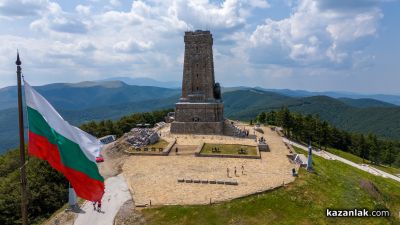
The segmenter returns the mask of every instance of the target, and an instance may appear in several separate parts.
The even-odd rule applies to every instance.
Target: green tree
[[[395,159],[394,163],[393,163],[396,167],[400,167],[400,153],[398,153],[396,158]]]
[[[308,116],[307,114],[303,120],[303,127],[302,138],[305,142],[309,143],[307,142],[312,139],[315,129],[314,130],[315,123],[313,118],[312,115],[308,114]]]
[[[366,142],[365,138],[363,134],[361,134],[360,137],[358,145],[358,150],[360,157],[364,160],[362,161],[369,159],[369,147]]]
[[[272,125],[276,126],[277,125],[276,116],[276,112],[272,110],[273,111],[268,112],[266,117],[266,121],[268,125]]]
[[[68,198],[67,186],[67,182],[63,175],[59,173],[48,165],[46,161],[40,160],[30,156],[26,165],[27,177],[28,214],[29,222],[32,224],[41,222],[65,204]],[[20,186],[19,166],[18,166],[4,174],[0,178],[0,224],[4,225],[20,223],[21,216],[20,211]],[[18,154],[8,154],[0,156],[0,158],[5,164],[18,160]],[[18,148],[9,152],[19,153]],[[11,168],[11,166],[6,167]]]
[[[370,133],[367,137],[368,148],[369,148],[370,159],[373,163],[378,165],[380,162],[380,153],[379,144],[376,136],[371,134]]]
[[[283,129],[285,135],[289,137],[291,136],[291,132],[293,125],[293,120],[289,110],[287,107],[283,107],[279,112],[278,110],[277,116],[278,126],[281,126]]]
[[[330,137],[329,138],[330,129],[329,124],[325,121],[323,121],[321,125],[321,144],[325,146],[325,150],[327,149],[327,145]]]
[[[257,117],[257,121],[262,124],[265,124],[266,122],[266,113],[265,112],[261,112]]]
[[[382,159],[384,163],[389,165],[390,167],[395,162],[396,158],[394,146],[392,142],[386,142],[385,145],[385,147],[383,155],[383,159]]]
[[[297,114],[293,114],[292,117],[293,121],[292,134],[293,135],[295,139],[300,140],[302,139],[302,133],[304,129],[304,127],[303,116],[301,114],[295,113]]]

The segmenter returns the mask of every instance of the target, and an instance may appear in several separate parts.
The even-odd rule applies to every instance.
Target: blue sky
[[[379,93],[400,94],[400,47],[399,43],[400,2],[393,0],[254,0],[144,0],[140,1],[106,0],[68,1],[32,0],[0,0],[0,87],[15,85],[15,54],[17,47],[21,53],[24,75],[34,85],[58,82],[74,82],[124,76],[133,77],[148,77],[164,81],[181,81],[184,45],[183,40],[184,30],[210,29],[214,38],[214,54],[216,79],[224,86],[259,86],[267,88],[283,88],[319,91],[334,90],[368,93]]]

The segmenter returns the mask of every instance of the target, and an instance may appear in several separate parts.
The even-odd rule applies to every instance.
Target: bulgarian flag
[[[26,82],[24,82],[27,111],[29,126],[29,154],[47,161],[54,168],[63,174],[68,179],[78,196],[84,199],[92,201],[96,201],[101,199],[104,192],[104,179],[100,174],[95,160],[99,153],[102,144],[94,137],[78,128],[71,125],[61,117],[48,101],[36,91]]]

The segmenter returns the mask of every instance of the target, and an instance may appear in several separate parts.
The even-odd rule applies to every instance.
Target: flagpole
[[[16,63],[17,67],[18,99],[18,109],[19,125],[19,129],[20,147],[19,145],[20,153],[20,168],[21,190],[21,204],[22,224],[24,225],[28,225],[27,206],[26,181],[25,157],[25,146],[24,133],[23,112],[22,99],[21,76],[21,62],[20,60],[18,50],[17,52],[17,58]]]

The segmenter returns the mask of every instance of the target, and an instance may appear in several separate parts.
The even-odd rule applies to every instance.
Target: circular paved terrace
[[[271,151],[267,152],[261,152],[261,159],[224,158],[204,157],[194,157],[193,148],[188,147],[180,149],[177,156],[173,148],[169,156],[129,156],[123,167],[123,175],[124,175],[136,204],[147,204],[151,201],[152,205],[166,205],[209,204],[210,200],[216,202],[224,201],[271,189],[293,181],[291,170],[296,165],[291,164],[287,156],[289,152],[279,136],[266,127],[263,134],[258,133],[258,138],[262,134],[266,139]],[[168,125],[161,130],[163,140],[171,141],[176,138],[178,146],[196,146],[203,142],[257,145],[254,140],[211,135],[173,135],[169,133]],[[208,184],[194,183],[178,183],[179,178],[187,179],[237,181],[239,185]],[[227,167],[230,171],[230,177],[227,177]],[[236,177],[234,171],[235,166],[237,171]],[[252,128],[246,127],[252,133]],[[242,175],[242,165],[245,168]]]

